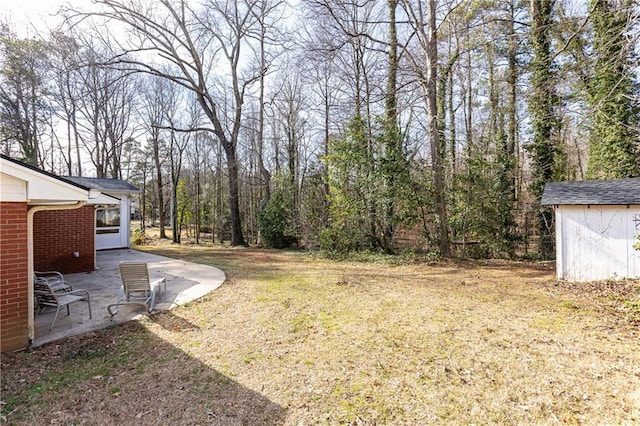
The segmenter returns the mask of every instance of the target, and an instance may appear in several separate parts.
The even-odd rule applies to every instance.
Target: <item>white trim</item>
[[[564,264],[566,257],[564,252],[566,248],[564,244],[562,220],[563,220],[562,209],[558,207],[554,207],[555,217],[555,221],[556,257],[556,274],[558,279],[564,279]]]
[[[101,192],[84,189],[22,165],[0,158],[0,161],[2,173],[24,181],[26,185],[25,197],[27,202],[32,205],[53,202],[61,202],[72,203],[78,201],[86,201],[93,196],[96,196]]]
[[[120,248],[130,248],[130,208],[131,200],[129,196],[126,196],[116,202],[118,203],[112,206],[114,208],[118,207],[120,215],[120,223],[118,227],[111,227],[111,229],[118,229],[118,233],[98,234],[97,232],[99,228],[95,226],[96,238],[95,242],[96,251],[100,250]]]
[[[27,318],[28,344],[31,345],[35,337],[34,308],[34,285],[33,281],[34,265],[34,243],[33,239],[34,225],[34,214],[40,211],[55,210],[66,210],[77,209],[85,205],[88,200],[97,198],[101,195],[100,191],[75,185],[38,170],[0,157],[0,167],[3,183],[0,187],[0,200],[7,201],[26,202],[28,206],[27,217],[27,268],[28,272],[27,281],[27,299],[28,313]],[[95,249],[94,251],[94,266],[95,264]],[[94,221],[94,235],[95,233],[95,219]]]
[[[112,196],[105,193],[101,193],[99,196],[88,201],[88,204],[97,205],[101,204],[110,205],[117,205],[120,203],[120,199],[117,198]]]
[[[28,275],[27,279],[28,289],[28,341],[29,347],[33,343],[35,336],[34,300],[34,284],[33,280],[34,270],[34,260],[33,223],[35,213],[42,211],[59,210],[67,210],[78,209],[85,205],[85,201],[78,201],[78,203],[66,205],[42,205],[30,207],[27,212],[28,255]]]
[[[2,172],[0,172],[0,201],[5,202],[26,202],[26,182],[23,180]]]

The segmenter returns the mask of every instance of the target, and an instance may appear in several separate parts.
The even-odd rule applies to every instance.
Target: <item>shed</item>
[[[77,177],[64,177],[76,183],[101,192],[102,196],[88,202],[96,206],[95,235],[96,250],[130,248],[131,218],[134,204],[133,199],[134,195],[140,193],[139,189],[125,181],[120,179]]]
[[[542,198],[542,205],[553,207],[555,215],[556,265],[558,279],[581,282],[610,279],[633,278],[640,277],[640,253],[633,247],[640,232],[640,178],[547,183]]]
[[[51,262],[67,273],[89,271],[95,269],[94,228],[94,207],[86,204],[91,200],[100,196],[100,192],[28,165],[4,155],[0,155],[0,352],[27,347],[34,337],[33,300],[33,278],[34,264],[44,265]]]

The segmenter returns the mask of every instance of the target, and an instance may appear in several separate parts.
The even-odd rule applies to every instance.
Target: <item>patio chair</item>
[[[152,282],[149,277],[147,262],[120,262],[119,266],[122,282],[117,301],[106,308],[111,316],[117,315],[119,305],[136,304],[144,306],[147,312],[151,312],[155,307],[155,301],[157,293],[160,293],[166,289],[166,282],[165,278],[156,279]]]
[[[72,283],[66,281],[61,273],[57,271],[34,271],[34,282],[38,280],[45,280],[51,287],[55,292],[68,292],[73,290]]]
[[[56,308],[55,314],[49,328],[49,332],[52,329],[59,312],[62,308],[66,307],[68,316],[70,314],[69,304],[80,301],[86,301],[88,304],[89,314],[89,318],[92,319],[90,295],[88,291],[83,289],[71,290],[64,292],[56,292],[52,286],[43,278],[39,278],[34,283],[34,292],[39,308],[52,307]]]

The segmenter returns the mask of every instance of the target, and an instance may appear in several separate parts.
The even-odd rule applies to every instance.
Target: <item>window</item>
[[[109,207],[107,208],[98,208],[96,211],[96,234],[108,234],[119,233],[120,223],[120,207]]]

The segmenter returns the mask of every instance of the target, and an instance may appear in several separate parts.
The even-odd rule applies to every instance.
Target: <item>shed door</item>
[[[586,281],[636,277],[640,275],[639,254],[633,247],[636,234],[640,232],[636,230],[636,216],[640,216],[640,211],[637,207],[631,208],[624,206],[563,206],[559,208],[560,224],[561,264],[559,270],[559,276],[570,281]]]

